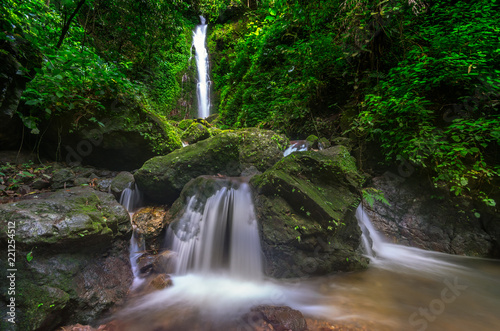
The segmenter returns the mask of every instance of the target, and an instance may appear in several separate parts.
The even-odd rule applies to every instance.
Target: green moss
[[[210,137],[210,133],[207,128],[207,127],[200,123],[194,122],[184,131],[181,137],[182,141],[186,141],[190,144],[192,144]]]
[[[306,140],[312,148],[317,149],[318,147],[319,138],[317,136],[313,135],[309,135],[306,139]]]
[[[180,121],[178,125],[179,129],[183,130],[183,131],[187,129],[194,121],[193,119],[185,119],[181,121]]]
[[[243,169],[254,166],[260,171],[264,171],[278,161],[283,156],[277,142],[286,145],[286,138],[277,135],[271,131],[251,129],[237,131],[233,130],[224,130],[217,135],[175,151],[168,155],[148,160],[135,175],[136,181],[140,189],[146,193],[152,199],[163,202],[175,200],[186,183],[193,178],[203,175],[215,175],[219,174],[238,177]],[[193,122],[192,126],[200,125]]]

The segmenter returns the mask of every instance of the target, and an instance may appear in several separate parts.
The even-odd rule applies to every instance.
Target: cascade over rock
[[[376,200],[372,208],[366,205],[366,211],[376,229],[384,234],[391,242],[403,245],[452,254],[488,257],[499,253],[500,237],[496,236],[494,229],[487,224],[499,224],[498,215],[493,216],[481,211],[475,214],[472,201],[449,196],[447,192],[433,188],[427,179],[423,179],[419,174],[415,173],[412,177],[396,179],[388,175],[373,178],[371,186],[381,191],[390,204],[389,206]],[[497,232],[500,227],[496,226]]]
[[[132,275],[128,258],[128,242],[131,231],[130,219],[124,208],[116,202],[112,194],[100,192],[87,187],[77,187],[66,190],[61,190],[44,199],[35,199],[0,205],[0,253],[7,257],[7,229],[9,222],[16,222],[16,296],[17,318],[19,330],[50,330],[63,323],[90,323],[98,318],[112,306],[123,300],[132,281]],[[8,269],[4,259],[0,264],[4,270]],[[2,292],[6,293],[6,282],[2,282]],[[2,307],[6,307],[6,303],[2,301]]]
[[[225,131],[215,136],[171,153],[165,156],[154,157],[146,162],[134,175],[138,187],[149,199],[162,203],[172,203],[179,195],[185,184],[192,179],[202,175],[216,175],[239,176],[244,170],[253,166],[260,171],[264,171],[283,157],[283,150],[287,144],[286,138],[271,131],[255,129],[247,129],[235,131]]]
[[[320,152],[304,152],[289,155],[262,174],[252,178],[250,182],[256,190],[255,202],[256,212],[260,227],[262,246],[265,257],[265,273],[270,276],[280,278],[298,277],[327,274],[332,272],[358,269],[367,266],[359,248],[360,244],[361,231],[355,218],[355,210],[360,200],[359,191],[363,178],[357,171],[354,160],[344,146],[335,146]]]
[[[181,275],[191,272],[209,274],[223,270],[227,271],[231,277],[253,281],[260,280],[262,273],[261,254],[259,237],[250,188],[248,184],[240,179],[222,178],[207,176],[201,176],[192,180],[186,185],[179,198],[172,207],[171,212],[175,213],[173,222],[167,231],[166,241],[168,248],[177,253],[175,273]]]

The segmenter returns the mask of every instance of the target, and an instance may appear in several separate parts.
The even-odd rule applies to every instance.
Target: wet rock
[[[37,179],[36,178],[32,185],[32,188],[40,190],[43,189],[47,188],[51,185],[50,184],[49,180],[44,179],[40,178]]]
[[[306,139],[307,142],[312,149],[318,149],[319,138],[317,136],[313,135],[309,135]]]
[[[251,325],[259,320],[263,320],[272,325],[273,330],[280,331],[303,331],[308,330],[306,321],[301,312],[286,306],[269,306],[261,305],[251,309],[251,312],[244,317],[249,323]]]
[[[119,173],[118,174],[118,175],[112,179],[111,183],[110,184],[110,192],[118,199],[119,199],[122,193],[126,188],[130,188],[133,183],[135,183],[134,176],[129,172],[124,171]]]
[[[149,254],[142,254],[137,260],[139,270],[141,275],[149,275],[154,272],[153,271],[153,267],[156,256]]]
[[[264,171],[282,158],[283,153],[288,141],[283,137],[271,131],[254,129],[246,129],[237,131],[226,131],[213,137],[185,147],[167,155],[153,158],[146,162],[141,169],[136,172],[134,176],[139,189],[151,200],[162,203],[172,203],[179,195],[184,185],[192,179],[202,175],[217,175],[238,176],[243,169],[253,166],[260,171]]]
[[[450,197],[448,192],[433,188],[430,182],[416,173],[410,178],[394,177],[387,172],[387,176],[374,177],[370,186],[381,191],[390,204],[389,206],[375,200],[373,208],[365,206],[375,228],[384,234],[390,242],[410,246],[452,254],[475,256],[490,256],[495,244],[495,239],[485,232],[480,219],[476,217],[472,202],[454,197]]]
[[[318,148],[321,149],[326,149],[331,147],[331,145],[330,141],[326,138],[323,137],[319,139],[318,144]]]
[[[16,232],[16,266],[19,270],[16,274],[16,294],[19,299],[16,303],[19,330],[50,330],[62,324],[93,321],[113,306],[123,300],[132,281],[128,252],[131,229],[128,213],[119,205],[111,194],[99,192],[87,187],[78,187],[46,194],[44,198],[28,200],[0,205],[0,253],[7,257],[8,228],[15,224]],[[6,260],[0,260],[0,268],[7,270]],[[5,305],[4,299],[0,297],[0,304]],[[6,290],[3,282],[0,291]],[[0,322],[1,329],[5,326]]]
[[[327,274],[332,272],[353,270],[365,267],[367,262],[360,251],[360,240],[361,232],[354,215],[360,200],[360,188],[363,178],[357,171],[354,160],[343,146],[338,146],[323,151],[324,153],[311,151],[293,154],[283,159],[261,175],[253,177],[250,182],[256,191],[255,200],[256,213],[260,226],[262,247],[265,258],[265,273],[270,276],[279,278],[304,277]]]
[[[74,182],[75,176],[74,172],[69,169],[65,168],[55,170],[52,175],[52,179],[51,180],[52,182],[51,187],[54,189],[68,188],[74,186]]]
[[[160,275],[155,276],[148,284],[149,289],[153,291],[156,290],[160,290],[164,289],[173,285],[172,281],[168,275],[162,274],[158,274]]]
[[[110,186],[112,181],[113,180],[109,178],[105,178],[103,179],[99,179],[97,182],[97,186],[100,191],[105,192],[109,192]]]
[[[148,275],[153,273],[158,274],[168,274],[174,272],[174,260],[177,254],[171,251],[164,251],[154,255],[150,254],[143,254],[138,260],[138,267],[142,275],[143,274]]]
[[[133,215],[132,223],[137,227],[137,231],[142,235],[143,240],[145,240],[146,248],[148,250],[155,251],[159,250],[161,243],[160,234],[171,221],[171,214],[167,208],[159,206],[149,206],[141,209]]]
[[[0,225],[0,240],[6,241],[7,227],[8,222],[16,222],[16,246],[26,249],[49,246],[53,249],[78,250],[82,244],[104,245],[109,247],[111,239],[128,234],[131,230],[131,227],[128,214],[121,205],[116,202],[112,195],[94,190],[88,187],[76,187],[66,190],[57,191],[46,199],[35,199],[0,205],[0,214],[3,221]]]
[[[90,180],[89,178],[81,177],[77,177],[79,178],[75,178],[73,182],[74,186],[78,186],[87,185],[89,184]]]

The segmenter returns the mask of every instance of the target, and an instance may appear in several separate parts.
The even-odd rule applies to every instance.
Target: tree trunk
[[[58,42],[56,46],[56,49],[59,49],[61,46],[69,29],[71,23],[74,17],[83,5],[84,4],[86,0],[80,0],[77,5],[77,6],[66,22],[62,29],[61,34],[59,38]]]

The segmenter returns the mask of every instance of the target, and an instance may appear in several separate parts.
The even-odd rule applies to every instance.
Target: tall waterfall
[[[193,33],[193,40],[192,45],[195,49],[195,53],[198,75],[197,91],[198,105],[198,118],[207,118],[210,114],[210,85],[211,83],[209,75],[209,66],[208,53],[206,47],[206,39],[207,25],[204,17],[200,15],[201,24],[196,27]]]
[[[190,198],[185,212],[177,224],[167,230],[167,242],[173,251],[177,252],[176,273],[181,275],[190,272],[206,274],[217,272],[226,272],[230,278],[253,280],[259,280],[262,276],[261,248],[251,193],[247,183],[233,183],[228,187],[223,187],[207,199],[204,206],[200,206],[199,197],[195,196]]]

